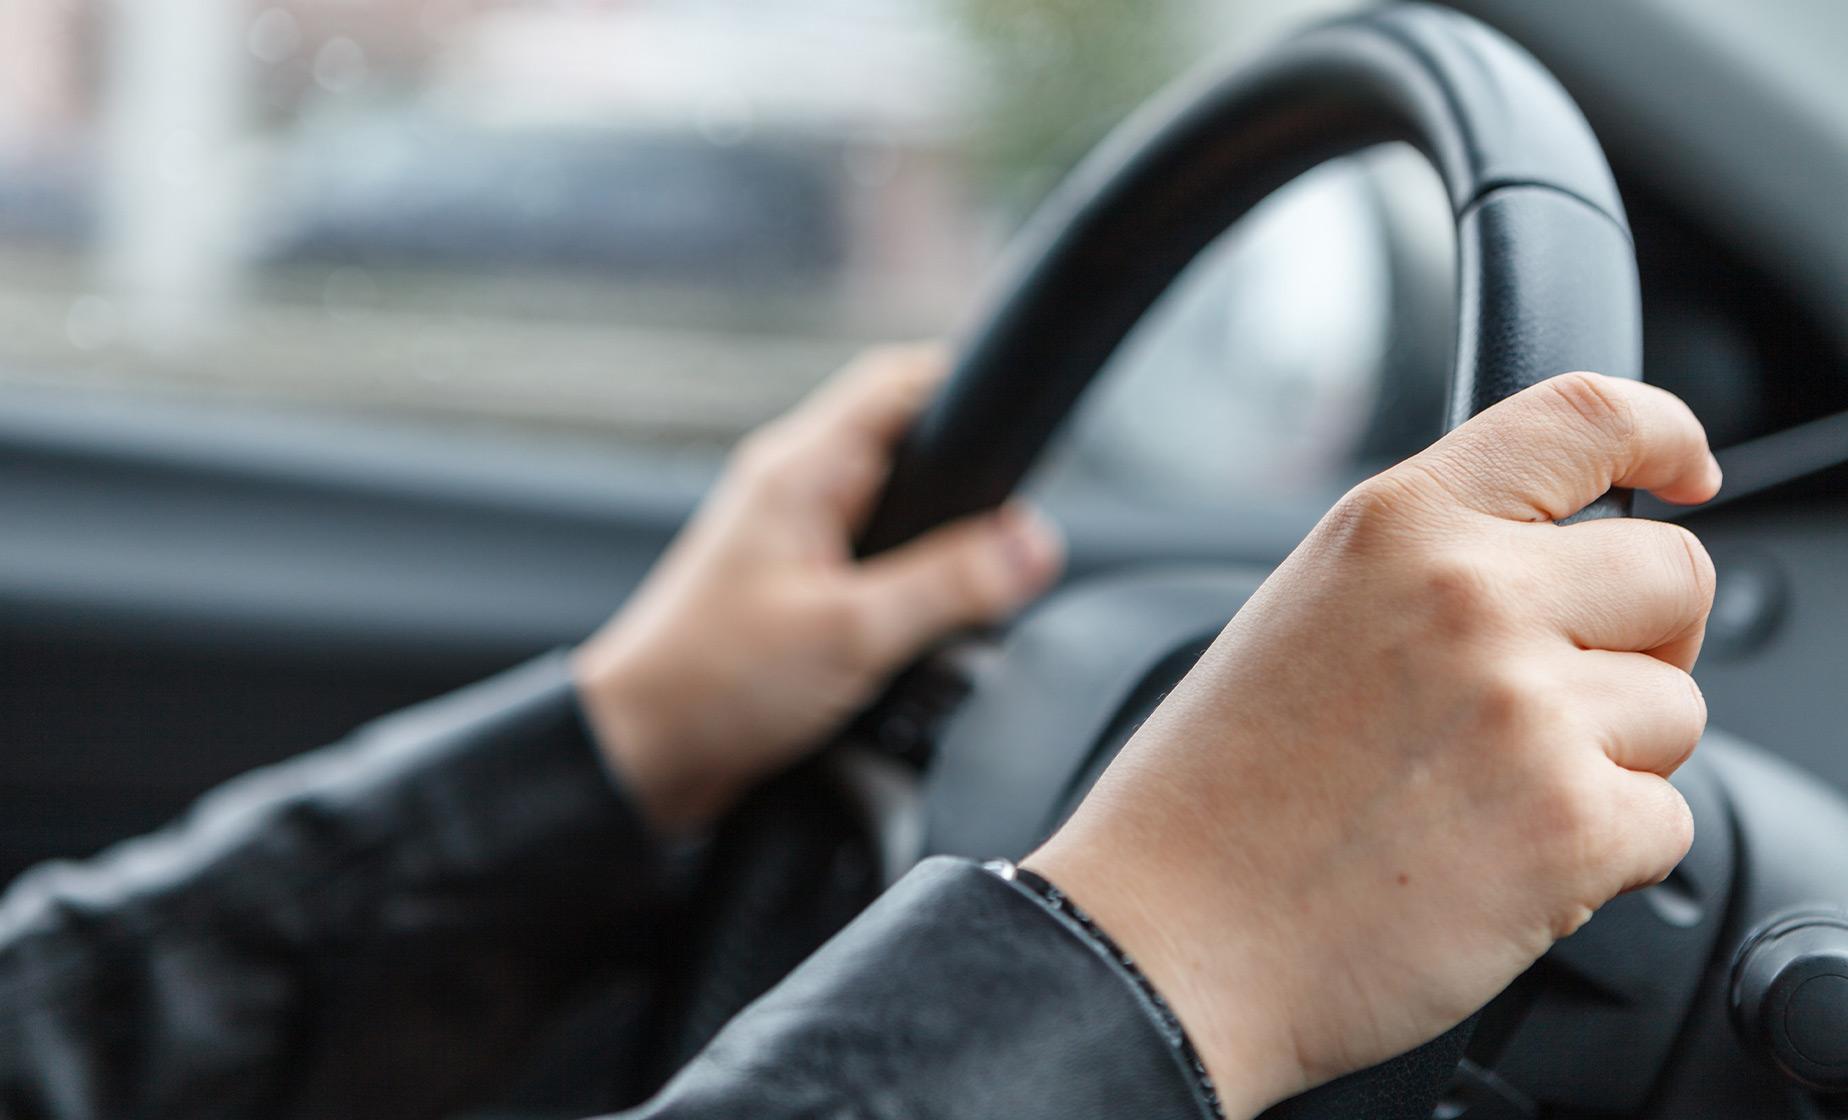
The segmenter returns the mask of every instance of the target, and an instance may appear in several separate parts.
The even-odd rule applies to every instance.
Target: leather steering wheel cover
[[[975,330],[947,386],[902,442],[888,486],[858,545],[863,556],[893,546],[950,519],[997,505],[1014,490],[1065,416],[1139,319],[1202,249],[1273,190],[1330,158],[1383,142],[1408,141],[1424,153],[1443,180],[1457,225],[1459,316],[1448,427],[1534,383],[1574,368],[1641,377],[1641,311],[1633,246],[1614,181],[1591,129],[1563,89],[1527,52],[1472,18],[1419,3],[1372,11],[1312,28],[1247,67],[1195,79],[1133,118],[1075,171],[1028,224],[989,317]],[[1422,1120],[1430,1116],[1473,1031],[1474,1019],[1417,1050],[1281,1104],[1267,1118]],[[1620,494],[1602,499],[1585,516],[1624,512]]]
[[[948,385],[901,443],[885,493],[858,544],[863,556],[893,546],[950,519],[997,505],[1015,489],[1079,396],[1140,318],[1202,248],[1278,187],[1331,158],[1384,142],[1407,141],[1423,152],[1441,177],[1458,223],[1460,316],[1449,425],[1534,382],[1575,368],[1640,377],[1640,299],[1629,232],[1614,181],[1589,125],[1560,85],[1521,47],[1470,17],[1420,3],[1377,10],[1313,27],[1248,66],[1198,76],[1137,114],[1080,165],[1026,225],[989,316],[974,330]]]

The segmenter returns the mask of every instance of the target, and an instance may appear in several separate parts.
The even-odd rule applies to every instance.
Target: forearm
[[[646,839],[583,737],[562,659],[551,658],[365,729],[350,741],[229,783],[171,828],[83,863],[48,866],[21,877],[0,905],[0,1102],[23,1114],[62,1117],[265,1114],[428,1115],[500,1068],[556,1002],[589,978],[646,960],[673,900]]]
[[[1108,949],[1023,889],[965,861],[937,859],[920,866],[768,995],[741,1014],[649,1104],[620,1120],[744,1116],[767,1120],[824,1115],[874,1120],[957,1120],[991,1115],[1026,1120],[1115,1115],[1160,1118],[1210,1118],[1216,1109],[1177,1026]]]

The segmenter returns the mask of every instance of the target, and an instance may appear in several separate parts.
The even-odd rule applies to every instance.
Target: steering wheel
[[[1409,4],[1316,26],[1244,69],[1179,88],[1132,118],[1082,163],[1027,224],[993,311],[975,330],[947,387],[903,444],[886,491],[860,542],[863,553],[879,552],[952,518],[999,504],[1016,487],[1086,386],[1153,302],[1210,241],[1279,186],[1331,158],[1384,142],[1408,141],[1428,157],[1444,183],[1458,228],[1460,324],[1449,424],[1553,374],[1583,368],[1631,378],[1640,375],[1640,307],[1633,249],[1617,188],[1591,129],[1565,92],[1531,56],[1499,34],[1459,13]]]
[[[1425,6],[1400,6],[1317,26],[1248,67],[1180,88],[1127,123],[1078,168],[1030,222],[1002,292],[942,392],[903,443],[885,493],[861,541],[863,553],[884,549],[1011,494],[1104,362],[1190,261],[1231,223],[1297,174],[1356,149],[1398,140],[1415,145],[1439,172],[1457,222],[1459,326],[1448,426],[1544,378],[1576,368],[1634,377],[1640,374],[1641,325],[1637,271],[1621,199],[1600,148],[1581,113],[1541,65],[1501,35],[1459,14]],[[930,786],[930,845],[937,851],[1020,857],[1057,822],[1099,769],[1093,748],[1103,728],[1057,720],[1061,739],[1028,754],[984,707],[1015,710],[1005,699],[971,704],[976,710],[953,726]],[[1375,1074],[1322,1092],[1320,1114],[1429,1116],[1469,1032],[1460,1031]],[[1625,495],[1609,495],[1581,516],[1609,516],[1627,512]],[[1009,758],[997,762],[979,743],[1004,729]],[[1024,685],[1018,666],[993,695],[1017,696]],[[1121,627],[1072,636],[1094,642],[1098,633],[1123,634]]]
[[[1426,156],[1444,183],[1456,224],[1459,326],[1447,426],[1550,376],[1576,368],[1639,377],[1642,321],[1636,266],[1623,206],[1599,145],[1569,96],[1528,53],[1474,19],[1425,4],[1401,4],[1314,26],[1242,69],[1204,73],[1130,119],[1074,172],[1027,225],[1001,286],[942,393],[911,430],[858,548],[869,555],[1008,497],[1108,358],[1167,287],[1211,240],[1275,189],[1323,161],[1383,142],[1409,142]],[[1468,1024],[1407,1055],[1285,1103],[1272,1115],[1321,1120],[1523,1117],[1589,1112],[1696,1120],[1823,1115],[1804,1104],[1813,1090],[1848,1091],[1848,1050],[1837,1005],[1811,1002],[1798,1022],[1792,986],[1848,973],[1848,909],[1848,803],[1748,747],[1713,735],[1675,780],[1695,816],[1696,843],[1665,884],[1615,900]],[[923,854],[1022,857],[1060,824],[1134,729],[1262,580],[1263,572],[1225,570],[1098,577],[1056,593],[1017,624],[940,732],[925,777]],[[813,886],[841,871],[802,875],[842,840],[820,828],[816,801],[800,790],[737,829],[736,869],[715,891],[717,940],[705,953],[676,1054],[682,1056],[848,917],[877,879],[861,862],[840,891]],[[1627,514],[1628,494],[1613,491],[1576,516]],[[794,882],[815,898],[765,893],[764,884]]]

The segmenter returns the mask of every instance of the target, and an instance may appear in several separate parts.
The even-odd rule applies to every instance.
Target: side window
[[[1343,488],[1358,476],[1417,449],[1438,433],[1454,334],[1454,240],[1447,203],[1435,174],[1411,149],[1391,146],[1317,168],[1267,200],[1196,259],[1119,349],[1094,386],[1041,485],[1117,493],[1140,504],[1189,509],[1275,500],[1289,502]]]
[[[258,405],[561,432],[706,453],[779,410],[862,344],[942,334],[961,320],[1002,242],[1042,192],[1118,118],[1206,52],[1247,50],[1293,22],[1348,0],[1228,5],[1196,0],[611,0],[13,0],[0,6],[0,382],[96,393],[225,396]],[[1211,491],[1228,482],[1264,487],[1347,454],[1377,389],[1369,356],[1382,347],[1377,253],[1362,186],[1336,173],[1304,185],[1272,221],[1227,239],[1112,374],[1061,469],[1074,479]]]

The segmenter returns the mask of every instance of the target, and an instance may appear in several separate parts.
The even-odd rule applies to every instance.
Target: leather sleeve
[[[65,1120],[176,1117],[388,1117],[399,1120],[441,1115],[505,1073],[548,1015],[581,991],[644,982],[679,897],[670,869],[614,786],[585,735],[561,654],[370,726],[343,743],[243,777],[210,794],[180,823],[81,863],[49,865],[22,875],[0,901],[0,1116]]]
[[[1216,1105],[1189,1065],[1189,1051],[1147,994],[1107,950],[1024,892],[968,861],[940,858],[924,862],[766,996],[742,1012],[648,1104],[619,1120],[685,1120],[720,1117],[784,1120],[819,1117],[847,1120],[1067,1120],[1090,1117],[1198,1120],[1216,1115]]]

